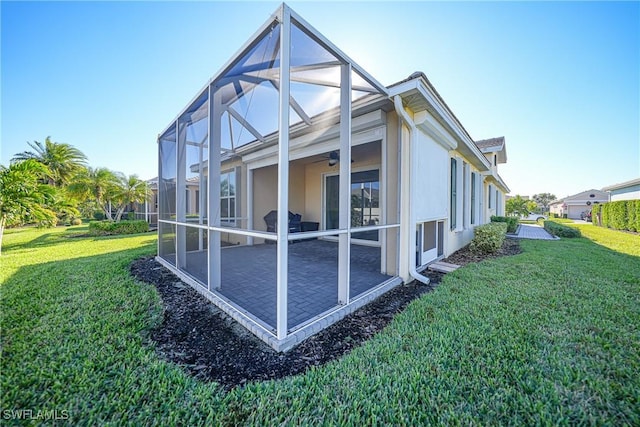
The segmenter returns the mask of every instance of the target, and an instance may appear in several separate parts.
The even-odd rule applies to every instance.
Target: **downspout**
[[[409,181],[407,179],[401,189],[406,198],[407,182],[408,181],[409,193],[409,214],[410,220],[408,225],[409,241],[409,275],[416,280],[426,285],[430,285],[430,279],[416,271],[416,215],[413,200],[415,200],[415,182],[416,166],[415,153],[417,144],[416,131],[415,125],[404,109],[400,95],[394,95],[394,104],[397,115],[409,128],[410,136],[410,149],[408,153],[404,149],[402,155],[410,155],[409,162],[410,160]]]

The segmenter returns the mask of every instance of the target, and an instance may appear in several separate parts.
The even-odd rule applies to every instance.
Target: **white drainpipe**
[[[409,215],[410,219],[408,227],[409,241],[409,275],[416,280],[426,285],[430,284],[429,278],[416,271],[416,228],[417,222],[414,207],[416,180],[415,181],[416,167],[416,162],[415,155],[417,142],[416,135],[416,127],[412,120],[403,108],[401,97],[397,94],[394,98],[395,109],[399,118],[406,123],[410,132],[410,150],[402,150],[402,155],[410,155],[410,169],[407,173],[403,171],[405,178],[408,176],[409,180],[405,179],[401,189],[406,199],[407,184],[409,188]]]

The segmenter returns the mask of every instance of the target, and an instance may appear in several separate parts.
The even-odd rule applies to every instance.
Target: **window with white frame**
[[[220,177],[220,218],[221,222],[227,225],[235,225],[237,216],[236,213],[236,174],[235,170],[230,170],[232,171],[223,172]]]
[[[471,175],[471,179],[470,186],[471,184],[470,193],[470,220],[472,225],[475,225],[477,223],[476,216],[477,211],[476,206],[476,194],[477,190],[476,173],[472,171]]]
[[[450,227],[453,231],[456,227],[457,217],[457,162],[455,158],[451,158],[451,163],[450,170],[451,168],[450,179]]]
[[[470,166],[467,162],[463,162],[463,166],[462,187],[463,191],[462,198],[462,207],[463,215],[462,222],[465,229],[469,228],[470,224],[471,207],[470,206]]]
[[[492,194],[493,192],[492,187],[490,184],[488,187],[488,208],[491,209],[492,209],[493,205],[492,200]]]

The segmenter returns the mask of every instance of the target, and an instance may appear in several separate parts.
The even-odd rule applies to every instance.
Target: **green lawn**
[[[150,425],[243,424],[273,425],[346,424],[382,424],[405,425],[445,424],[484,425],[614,424],[640,425],[640,236],[608,230],[580,227],[586,238],[521,242],[525,253],[467,266],[447,276],[437,290],[414,302],[378,336],[340,360],[293,378],[249,385],[225,394],[215,384],[198,382],[172,364],[159,359],[146,337],[149,328],[159,323],[162,310],[154,287],[134,282],[127,273],[132,259],[155,252],[155,238],[149,234],[106,238],[71,238],[81,227],[51,230],[8,230],[0,262],[2,347],[1,376],[3,423],[9,415],[6,410],[66,411],[72,424]]]

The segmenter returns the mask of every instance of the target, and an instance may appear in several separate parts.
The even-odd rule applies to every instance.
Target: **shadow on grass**
[[[161,315],[155,290],[150,286],[140,286],[130,276],[128,268],[133,259],[155,253],[152,243],[143,244],[112,252],[48,262],[21,267],[3,282],[0,304],[2,334],[0,341],[4,350],[0,380],[1,399],[5,408],[44,407],[53,403],[61,407],[72,407],[71,399],[81,399],[89,403],[97,393],[85,384],[102,384],[119,373],[113,366],[140,364],[148,351],[141,348],[141,341]],[[79,378],[87,390],[69,398],[69,389],[78,391],[78,384],[69,382],[69,378]],[[75,358],[92,361],[90,365],[68,363]],[[50,237],[42,236],[35,244],[48,245]],[[136,356],[123,361],[125,353],[131,349]],[[84,377],[90,371],[91,378]]]
[[[157,238],[157,231],[150,231],[143,233],[121,235],[103,236],[91,236],[87,234],[88,228],[86,227],[68,229],[63,232],[49,232],[41,235],[31,240],[12,243],[2,243],[2,248],[3,254],[13,250],[30,249],[48,247],[71,241],[92,240],[96,241],[101,240],[108,240],[123,239],[148,234],[150,237]]]

